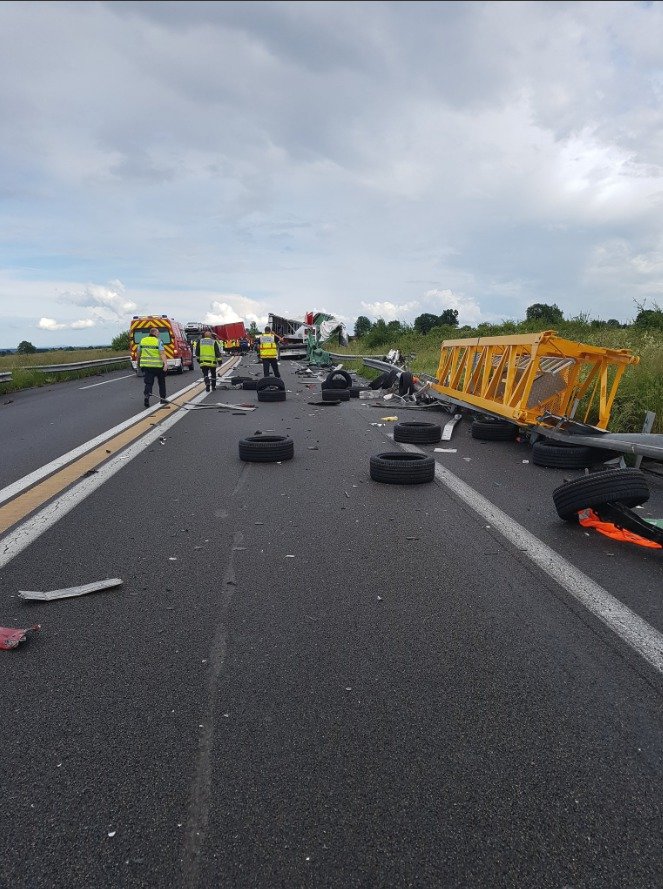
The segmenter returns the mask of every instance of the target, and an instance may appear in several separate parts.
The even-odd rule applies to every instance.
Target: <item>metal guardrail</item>
[[[50,372],[65,372],[97,367],[103,367],[112,364],[130,362],[130,356],[123,357],[102,359],[64,364],[50,365],[33,365],[20,368],[20,370],[37,371],[45,373]],[[0,382],[10,382],[12,379],[12,371],[0,372]]]

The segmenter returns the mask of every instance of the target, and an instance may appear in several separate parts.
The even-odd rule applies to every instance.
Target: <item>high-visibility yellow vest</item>
[[[259,352],[260,358],[277,358],[277,349],[275,336],[272,334],[262,334],[260,337]]]
[[[163,368],[163,361],[159,349],[160,342],[158,338],[150,335],[148,335],[141,340],[139,344],[140,348],[140,367],[147,368]]]
[[[202,366],[215,367],[216,365],[215,340],[211,338],[201,338],[198,345],[198,354],[199,364]]]

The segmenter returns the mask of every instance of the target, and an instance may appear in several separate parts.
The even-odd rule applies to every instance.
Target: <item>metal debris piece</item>
[[[37,624],[24,629],[18,628],[12,628],[0,627],[0,650],[12,650],[25,640],[29,632],[37,632],[41,629],[41,625]]]
[[[448,441],[451,439],[454,428],[458,421],[462,420],[462,416],[460,413],[456,413],[450,420],[448,420],[443,429],[441,440],[444,441]]]
[[[104,580],[74,587],[49,591],[28,591],[18,590],[18,596],[22,599],[28,601],[49,601],[80,596],[97,591],[113,588],[122,585],[123,581],[117,578],[112,578]]]
[[[457,453],[457,449],[455,448],[434,448],[434,452],[447,453]]]

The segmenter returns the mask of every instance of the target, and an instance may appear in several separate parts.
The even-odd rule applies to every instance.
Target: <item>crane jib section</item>
[[[639,358],[626,349],[613,349],[579,343],[556,336],[554,330],[540,333],[452,340],[442,342],[436,382],[432,387],[437,393],[522,425],[538,426],[538,419],[544,412],[561,416],[582,416],[584,422],[606,430],[619,384],[626,368],[639,362]]]

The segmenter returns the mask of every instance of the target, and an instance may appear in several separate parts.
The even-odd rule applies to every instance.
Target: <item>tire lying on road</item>
[[[394,440],[399,442],[420,443],[436,443],[441,440],[442,432],[442,427],[438,424],[428,422],[406,421],[402,422],[397,422],[394,427]]]
[[[536,441],[532,448],[532,462],[536,465],[551,468],[585,468],[603,462],[613,456],[609,452],[587,446],[559,443],[552,441]]]
[[[336,370],[329,373],[323,384],[323,388],[340,389],[349,389],[352,384],[352,380],[350,374],[343,370]],[[325,382],[328,385],[324,385]]]
[[[433,457],[427,455],[398,452],[386,452],[370,457],[370,477],[375,481],[392,484],[419,484],[433,481],[435,473],[435,461]]]
[[[412,395],[415,393],[414,380],[413,375],[410,371],[405,371],[400,374],[398,385],[398,394],[402,397]]]
[[[607,503],[618,502],[628,507],[640,506],[649,499],[650,493],[646,478],[640,470],[633,468],[599,471],[568,482],[556,488],[553,492],[553,500],[559,517],[567,521],[577,520],[578,511],[589,508],[597,508]]]
[[[369,383],[369,389],[376,390],[382,387],[383,384],[387,377],[387,373],[382,373],[377,377]]]
[[[483,440],[502,441],[515,440],[518,430],[518,426],[508,421],[496,419],[484,418],[474,420],[471,425],[471,437],[477,439]]]
[[[275,387],[263,387],[257,391],[257,400],[260,402],[280,402],[286,400],[286,394],[285,390]]]
[[[278,462],[292,459],[294,455],[294,441],[286,436],[266,435],[254,435],[239,441],[239,456],[241,460],[248,462]]]
[[[265,388],[273,388],[285,390],[285,384],[283,379],[270,376],[261,378],[256,381],[256,390],[260,391]]]
[[[327,401],[349,401],[350,397],[350,393],[348,389],[334,389],[328,388],[322,390],[322,400]]]
[[[385,373],[385,378],[382,383],[381,386],[382,389],[386,389],[391,388],[394,384],[398,375],[398,370],[393,369]]]
[[[242,381],[242,390],[257,390],[257,384],[259,381],[255,379],[246,379]]]

